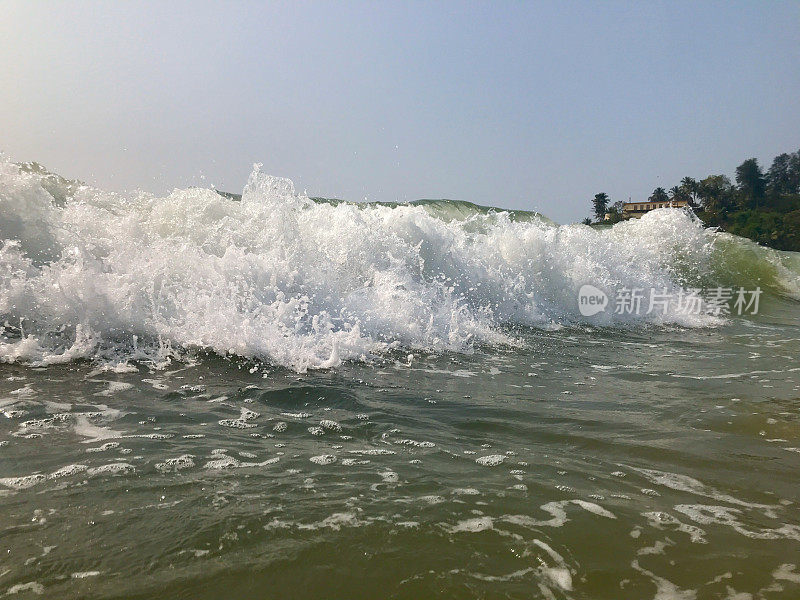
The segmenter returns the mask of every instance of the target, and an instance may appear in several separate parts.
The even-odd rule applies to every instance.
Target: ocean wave
[[[719,324],[720,318],[671,310],[653,314],[615,314],[611,310],[586,318],[578,310],[577,292],[585,283],[607,290],[626,288],[658,289],[676,293],[684,287],[757,284],[771,293],[800,299],[800,255],[769,250],[741,239],[707,230],[690,213],[666,208],[604,230],[581,225],[560,226],[535,213],[502,210],[454,201],[422,201],[410,204],[363,204],[313,200],[296,192],[291,181],[253,170],[239,202],[202,188],[176,189],[164,198],[143,192],[121,195],[60,178],[35,165],[18,165],[0,158],[0,324],[0,361],[48,365],[78,359],[167,361],[199,350],[266,361],[298,370],[335,367],[345,360],[365,360],[397,349],[468,352],[481,345],[517,344],[513,327],[547,327],[586,323],[600,326],[651,323],[697,327]]]

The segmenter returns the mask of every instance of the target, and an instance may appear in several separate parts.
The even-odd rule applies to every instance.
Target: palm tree
[[[595,195],[593,200],[594,212],[596,217],[598,221],[604,220],[607,209],[608,204],[610,200],[609,196],[605,193],[599,193]]]
[[[699,184],[696,180],[692,178],[687,176],[682,179],[680,185],[682,189],[688,196],[689,201],[692,206],[697,206],[697,200],[699,189]]]
[[[666,191],[663,187],[656,187],[652,194],[648,199],[649,202],[662,203],[669,203],[669,197]]]
[[[681,186],[674,186],[669,191],[669,197],[672,202],[687,201],[691,200],[688,194]]]

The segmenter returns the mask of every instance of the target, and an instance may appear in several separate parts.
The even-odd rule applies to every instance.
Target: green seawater
[[[73,598],[579,598],[583,599],[796,598],[800,595],[800,362],[800,335],[796,303],[781,300],[755,319],[734,319],[718,328],[639,327],[635,329],[582,327],[523,331],[524,349],[483,348],[470,355],[399,354],[371,364],[347,363],[338,369],[304,374],[209,356],[156,371],[140,364],[130,373],[102,371],[82,362],[42,369],[0,364],[0,490],[0,590],[22,597]]]

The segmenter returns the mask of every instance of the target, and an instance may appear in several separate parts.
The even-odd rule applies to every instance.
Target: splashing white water
[[[707,272],[715,236],[679,210],[660,210],[603,231],[580,225],[558,226],[542,218],[516,219],[508,212],[478,212],[465,216],[461,205],[452,219],[442,218],[443,207],[336,204],[313,201],[295,192],[292,182],[253,171],[239,203],[207,189],[181,189],[161,198],[143,192],[125,196],[71,183],[54,194],[52,178],[1,159],[0,172],[0,323],[6,322],[5,336],[0,337],[0,360],[48,364],[83,358],[160,361],[197,349],[264,360],[298,370],[338,366],[343,360],[363,359],[401,347],[441,351],[469,352],[478,344],[514,343],[508,326],[545,326],[583,322],[601,324],[646,320],[695,326],[713,323],[709,317],[672,312],[662,315],[613,315],[611,310],[588,319],[578,313],[577,291],[585,282],[611,288],[632,287],[677,290],[684,276]]]

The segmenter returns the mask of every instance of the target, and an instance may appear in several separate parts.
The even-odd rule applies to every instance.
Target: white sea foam
[[[593,514],[610,519],[617,519],[613,513],[594,503],[577,499],[545,503],[539,508],[552,516],[550,520],[538,520],[526,515],[503,515],[502,520],[506,522],[530,528],[536,528],[544,526],[555,527],[561,527],[569,520],[567,514],[566,507],[571,504],[576,505]]]
[[[570,571],[565,568],[547,568],[543,570],[545,574],[549,578],[562,589],[566,591],[572,591],[572,577]]]
[[[297,525],[298,529],[307,530],[314,530],[326,528],[331,530],[338,531],[343,527],[359,527],[370,522],[359,519],[355,513],[335,513],[317,523],[301,524]]]
[[[634,560],[631,564],[631,567],[642,574],[650,578],[656,587],[656,592],[654,600],[695,600],[698,593],[694,590],[685,590],[680,588],[669,580],[656,575],[652,572],[645,569],[640,566],[638,560]]]
[[[369,464],[372,461],[362,459],[346,458],[341,460],[341,464],[344,466],[352,466]]]
[[[775,516],[772,512],[773,506],[769,505],[747,502],[716,490],[691,477],[685,475],[648,469],[629,467],[634,471],[641,474],[653,483],[667,487],[675,490],[708,497],[720,501],[750,508],[764,509],[769,516]],[[643,493],[653,492],[653,490],[642,489]]]
[[[402,440],[397,440],[393,443],[398,444],[412,446],[422,448],[431,448],[436,446],[436,444],[432,442],[428,441],[418,441],[410,439],[400,439]]]
[[[13,595],[20,594],[26,592],[30,592],[34,594],[40,595],[44,593],[44,586],[36,582],[30,582],[22,584],[17,584],[10,587],[6,593],[8,595]]]
[[[501,464],[505,461],[506,457],[503,455],[489,455],[477,458],[475,463],[485,466],[497,466]]]
[[[42,474],[34,474],[25,476],[4,478],[0,479],[0,484],[10,488],[20,490],[32,487],[46,480],[46,476]]]
[[[186,454],[178,457],[167,459],[162,463],[157,463],[155,466],[156,470],[162,473],[168,473],[190,468],[195,466],[193,455]]]
[[[77,435],[89,438],[83,443],[93,443],[107,439],[122,437],[122,434],[109,428],[96,425],[90,422],[88,416],[79,414],[74,418],[76,419],[74,430]]]
[[[292,182],[253,171],[239,203],[205,189],[176,190],[164,198],[142,193],[121,195],[72,184],[57,194],[44,188],[42,175],[0,159],[0,250],[0,316],[12,323],[24,322],[24,331],[0,342],[0,361],[48,365],[84,357],[104,359],[114,365],[147,358],[157,364],[196,348],[270,361],[299,370],[336,366],[346,359],[363,359],[396,347],[469,352],[475,344],[514,343],[501,328],[507,324],[543,325],[587,321],[577,310],[577,290],[587,282],[611,291],[625,287],[677,291],[683,277],[710,274],[716,258],[715,242],[725,237],[705,230],[680,210],[659,210],[603,231],[580,225],[559,227],[543,218],[448,205],[363,206],[314,202],[294,191]],[[670,310],[664,315],[615,315],[608,311],[587,319],[596,324],[644,320],[705,326],[715,320]],[[771,264],[770,276],[787,288],[798,285],[797,275],[780,262],[780,256],[764,253],[763,262]]]
[[[117,393],[131,389],[134,387],[132,384],[124,382],[112,381],[108,382],[108,386],[105,390],[95,393],[95,396],[102,396],[111,397],[116,395]]]
[[[86,450],[87,453],[95,453],[104,452],[109,450],[119,448],[119,442],[108,442],[98,447],[88,448]]]
[[[399,482],[399,475],[395,472],[388,470],[383,472],[379,473],[384,483],[395,483]]]
[[[260,462],[251,462],[241,461],[227,455],[225,449],[218,449],[211,452],[213,459],[205,463],[204,468],[211,470],[222,470],[243,468],[268,466],[276,463],[280,461],[280,456],[273,457]]]
[[[112,475],[114,476],[132,473],[135,471],[135,467],[128,463],[118,462],[87,469],[87,474],[91,476],[108,475]]]
[[[690,541],[694,543],[707,544],[706,532],[702,529],[693,525],[686,524],[668,513],[660,511],[642,513],[648,520],[649,525],[658,529],[668,529],[673,528],[690,536]]]
[[[474,533],[494,529],[494,521],[492,517],[484,516],[460,521],[448,529],[452,533]]]
[[[223,419],[219,421],[219,425],[232,428],[245,429],[254,428],[258,426],[250,422],[260,416],[260,414],[241,406],[239,418],[233,419]]]
[[[18,477],[0,478],[0,485],[13,489],[20,490],[26,489],[37,485],[47,480],[53,480],[65,478],[84,473],[91,477],[108,474],[113,475],[119,475],[131,473],[135,471],[134,466],[127,463],[119,462],[94,467],[90,467],[82,464],[72,464],[62,467],[47,475],[37,473]]]
[[[380,455],[392,455],[397,454],[393,451],[380,448],[372,448],[374,449],[352,450],[347,451],[351,454],[376,456]]]
[[[694,521],[701,524],[717,524],[727,526],[744,536],[755,539],[791,539],[800,542],[800,526],[784,523],[775,528],[761,528],[749,526],[741,517],[742,510],[729,507],[699,504],[685,504],[674,506],[675,510],[685,515]]]
[[[99,571],[85,571],[83,572],[75,572],[71,574],[71,579],[81,579],[98,576],[102,573]]]
[[[81,473],[88,470],[88,466],[80,464],[71,464],[73,465],[68,465],[59,469],[48,476],[49,479],[55,479],[72,476],[76,474]]]
[[[773,571],[772,575],[774,579],[788,581],[798,584],[800,584],[800,573],[795,571],[796,565],[792,564],[783,564]]]

